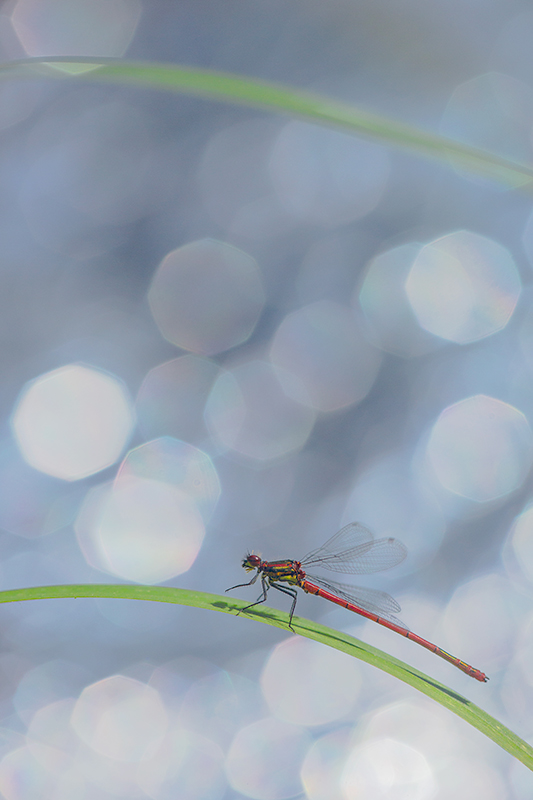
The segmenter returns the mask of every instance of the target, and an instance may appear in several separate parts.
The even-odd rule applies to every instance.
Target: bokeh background
[[[491,683],[479,684],[421,648],[320,599],[301,595],[297,611],[380,646],[472,699],[528,740],[533,736],[533,479],[533,195],[529,186],[504,187],[467,175],[458,164],[436,163],[309,124],[221,103],[108,85],[43,79],[0,83],[0,588],[90,582],[160,583],[218,593],[246,579],[239,563],[248,549],[271,559],[300,558],[352,519],[406,543],[410,553],[402,566],[360,582],[392,593],[402,604],[402,620],[412,629],[488,673]],[[377,669],[255,621],[160,604],[112,600],[59,600],[4,606],[0,610],[0,795],[8,800],[109,800],[121,798],[372,800],[383,798],[518,800],[532,797],[532,774],[463,722]],[[401,0],[255,0],[20,0],[0,6],[0,53],[3,61],[39,55],[101,55],[170,62],[226,70],[309,89],[525,162],[533,161],[533,10],[522,0]],[[237,594],[255,600],[256,586]]]

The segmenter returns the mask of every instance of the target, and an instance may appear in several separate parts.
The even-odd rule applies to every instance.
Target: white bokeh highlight
[[[29,56],[77,55],[82,56],[120,56],[124,54],[135,33],[141,12],[141,4],[139,0],[17,0],[11,15],[12,24],[21,43]]]
[[[481,503],[490,501],[508,494],[521,486],[530,470],[533,458],[533,436],[526,417],[515,407],[494,398],[483,395],[478,395],[464,399],[448,407],[442,412],[433,426],[427,446],[427,454],[438,480],[444,488],[458,495]]]
[[[50,475],[70,481],[78,480],[105,469],[118,459],[131,433],[134,423],[134,414],[126,387],[114,376],[93,368],[77,364],[72,364],[43,375],[27,385],[18,401],[12,416],[12,426],[18,446],[25,460],[33,467]]]
[[[76,520],[75,528],[79,544],[88,563],[98,569],[124,579],[148,584],[164,582],[188,570],[194,562],[201,547],[205,533],[204,523],[195,503],[187,493],[166,482],[125,475],[113,483],[107,483],[90,490]]]
[[[386,737],[369,741],[355,748],[347,760],[341,780],[341,787],[345,800],[358,800],[362,797],[383,798],[404,798],[412,800],[431,800],[435,796],[436,784],[430,764],[420,751],[398,740]]]
[[[533,584],[533,506],[529,506],[516,518],[510,534],[510,541],[513,551],[523,573],[529,582]]]
[[[423,247],[413,262],[406,283],[406,290],[409,301],[421,327],[427,331],[444,339],[461,344],[467,344],[489,336],[505,327],[513,314],[521,291],[521,281],[516,265],[509,251],[497,242],[475,233],[463,230],[454,232],[433,241]]]
[[[6,800],[24,800],[29,797],[43,798],[49,796],[54,787],[54,782],[53,774],[35,758],[27,746],[23,746],[11,750],[0,760],[0,791]]]
[[[221,800],[227,787],[224,772],[224,754],[222,748],[214,741],[191,730],[175,725],[167,734],[161,746],[155,750],[154,754],[143,758],[137,769],[137,778],[140,789],[155,800],[172,800],[177,797],[187,800]]]
[[[226,770],[228,780],[233,789],[255,800],[284,800],[298,796],[303,792],[300,777],[300,766],[310,742],[309,737],[304,729],[272,718],[264,718],[241,729],[234,738],[227,755]]]
[[[166,732],[168,724],[167,713],[158,692],[153,688],[137,680],[121,675],[116,675],[104,679],[85,688],[77,700],[72,713],[71,724],[78,736],[97,753],[118,761],[139,762],[145,754],[161,743]]]
[[[293,636],[276,646],[267,660],[261,676],[261,687],[272,714],[278,718],[294,724],[309,726],[327,724],[348,714],[356,701],[361,687],[361,677],[357,664],[349,656],[315,642]],[[329,680],[324,683],[324,675],[329,675]]]
[[[49,771],[59,776],[70,769],[74,764],[79,743],[76,737],[72,736],[70,721],[75,702],[73,698],[65,698],[39,708],[32,718],[28,727],[27,744],[30,751],[36,760]]]
[[[306,794],[306,798],[310,800],[345,800],[341,787],[341,780],[346,760],[352,748],[350,737],[351,729],[343,726],[315,739],[308,751],[302,765],[301,778]]]

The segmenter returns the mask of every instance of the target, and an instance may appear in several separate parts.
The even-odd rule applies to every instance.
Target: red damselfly
[[[311,552],[302,560],[263,561],[258,555],[248,554],[243,560],[242,565],[247,572],[257,570],[250,582],[230,587],[227,591],[254,584],[261,577],[262,593],[257,601],[240,610],[245,611],[266,601],[268,590],[272,587],[290,596],[292,600],[288,627],[293,631],[292,622],[297,600],[296,586],[308,593],[317,595],[384,626],[419,644],[447,661],[478,681],[486,682],[488,678],[484,673],[410,631],[393,614],[400,611],[398,603],[389,595],[383,591],[324,580],[307,572],[308,567],[321,567],[332,571],[350,574],[369,574],[394,567],[406,558],[407,550],[401,541],[391,538],[375,539],[370,531],[358,523],[351,523],[343,528],[321,547]]]

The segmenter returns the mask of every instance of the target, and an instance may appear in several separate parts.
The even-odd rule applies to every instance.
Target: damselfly
[[[336,572],[355,574],[369,574],[394,567],[406,558],[407,551],[402,542],[393,538],[375,539],[370,531],[358,523],[351,523],[343,528],[321,547],[313,551],[301,560],[263,561],[258,555],[248,554],[242,561],[243,568],[248,572],[257,570],[250,582],[230,587],[227,591],[254,584],[261,577],[262,592],[257,601],[240,610],[245,611],[266,601],[268,590],[272,587],[290,596],[292,600],[288,627],[293,631],[292,622],[297,600],[296,587],[330,601],[388,628],[417,643],[444,659],[478,681],[485,682],[489,679],[484,673],[410,631],[393,615],[401,610],[399,604],[389,595],[383,591],[324,580],[307,572],[308,567],[320,567]]]

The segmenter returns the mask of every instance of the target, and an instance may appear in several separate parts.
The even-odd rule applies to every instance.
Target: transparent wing
[[[359,607],[391,622],[408,631],[407,626],[400,620],[393,615],[402,609],[395,599],[383,591],[340,583],[333,581],[327,581],[322,578],[316,576],[306,575],[307,579],[330,592],[339,596],[351,603]]]
[[[368,574],[392,568],[404,560],[408,551],[401,541],[391,538],[386,538],[375,540],[372,532],[359,523],[350,523],[333,536],[321,547],[306,555],[301,562],[302,566],[319,566],[332,571],[341,572],[349,574]]]

